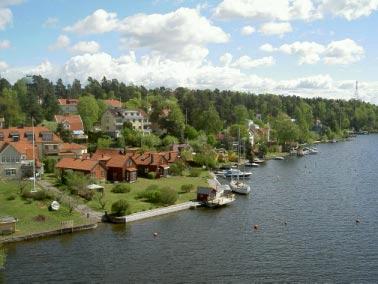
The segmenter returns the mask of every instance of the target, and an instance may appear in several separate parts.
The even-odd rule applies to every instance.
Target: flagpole
[[[35,166],[35,140],[34,123],[34,119],[32,116],[32,143],[33,163],[33,187],[31,191],[32,192],[36,192],[36,183]]]

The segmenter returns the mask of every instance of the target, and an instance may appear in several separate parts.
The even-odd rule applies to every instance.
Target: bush
[[[180,176],[182,175],[184,170],[185,170],[186,166],[184,162],[180,160],[179,160],[174,163],[170,165],[170,170],[169,168],[170,174],[171,174],[175,176]]]
[[[187,193],[192,191],[193,189],[194,191],[195,186],[192,184],[185,184],[181,186],[181,191]]]
[[[120,199],[112,204],[111,209],[112,214],[116,215],[117,216],[124,216],[129,208],[129,205],[127,201],[122,199]]]
[[[130,185],[126,184],[119,184],[115,185],[112,189],[111,192],[116,193],[127,193],[131,191],[131,189]]]
[[[16,196],[12,194],[12,195],[9,196],[5,199],[8,200],[10,201],[15,199],[16,197]]]
[[[199,177],[201,174],[201,169],[199,168],[192,168],[190,171],[189,176],[192,177]]]
[[[160,189],[159,203],[166,205],[170,205],[174,204],[177,200],[178,196],[176,191],[171,188],[167,187],[165,187]]]
[[[57,164],[57,160],[53,158],[46,158],[44,161],[44,167],[45,173],[54,173],[56,162]]]
[[[47,199],[49,199],[49,197],[45,191],[41,190],[36,192],[32,192],[28,189],[26,189],[22,191],[21,197],[25,199],[43,201]]]
[[[147,202],[157,204],[157,203],[165,205],[169,205],[173,204],[177,201],[178,195],[176,191],[168,187],[160,188],[156,185],[151,185],[137,195],[137,198],[142,198],[146,200]]]
[[[147,178],[150,179],[155,179],[156,177],[156,173],[154,172],[150,172],[147,174]]]

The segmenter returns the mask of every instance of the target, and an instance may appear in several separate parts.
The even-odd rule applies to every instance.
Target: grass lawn
[[[178,197],[176,204],[186,202],[195,199],[197,186],[207,186],[207,180],[209,177],[208,171],[203,171],[200,177],[174,176],[154,180],[142,178],[138,178],[136,182],[131,184],[131,191],[128,193],[112,193],[113,184],[105,184],[104,198],[106,201],[106,210],[110,213],[111,204],[120,199],[124,199],[128,201],[130,208],[128,214],[130,214],[160,207],[162,205],[149,203],[137,198],[137,194],[147,188],[149,185],[156,184],[160,187],[164,187],[167,186],[177,191]],[[186,193],[181,192],[181,186],[184,184],[192,184],[196,187],[192,192]],[[94,199],[86,204],[95,210],[101,210],[98,202]]]
[[[59,211],[49,211],[48,207],[51,201],[36,201],[28,202],[20,197],[18,183],[10,181],[0,181],[0,216],[11,216],[16,218],[19,220],[16,224],[16,233],[12,236],[17,236],[26,235],[32,233],[41,232],[49,230],[59,229],[60,227],[61,221],[73,220],[75,225],[83,224],[88,221],[79,214],[80,213],[74,212],[70,213],[68,208],[62,205],[61,206]],[[37,215],[42,215],[45,217],[45,221],[38,221],[34,219]],[[14,200],[6,200],[10,195],[16,196]],[[0,236],[0,240],[8,236]]]

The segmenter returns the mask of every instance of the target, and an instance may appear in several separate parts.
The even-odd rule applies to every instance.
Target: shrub
[[[154,203],[159,203],[160,199],[160,193],[159,189],[153,190],[147,190],[147,189],[141,192],[137,195],[137,198],[141,198],[146,199],[147,202]]]
[[[46,158],[44,161],[44,169],[46,173],[54,173],[56,162],[57,164],[57,160],[53,158]]]
[[[170,165],[170,170],[169,168],[170,174],[171,174],[175,176],[181,176],[186,167],[185,163],[183,161],[179,160],[174,163]]]
[[[167,187],[165,187],[160,189],[159,203],[166,205],[170,205],[174,204],[177,200],[178,196],[176,191],[171,188]]]
[[[150,179],[155,179],[156,177],[156,173],[154,172],[150,172],[147,174],[147,178]]]
[[[26,190],[23,190],[21,196],[25,199],[42,201],[48,199],[49,199],[49,197],[45,191],[41,190],[36,192],[32,192],[28,189],[24,189]]]
[[[185,184],[181,186],[181,191],[187,193],[192,191],[193,189],[194,191],[195,186],[192,184]]]
[[[116,215],[117,216],[124,216],[129,208],[129,205],[127,201],[122,199],[120,199],[112,204],[111,209],[112,214]]]
[[[126,193],[130,192],[131,189],[130,185],[126,184],[119,184],[115,185],[112,189],[111,192],[116,193]]]
[[[8,200],[10,201],[15,199],[16,197],[16,196],[12,194],[12,195],[9,196],[5,199]]]
[[[201,169],[197,168],[192,168],[190,171],[189,176],[192,177],[199,177],[201,174]]]

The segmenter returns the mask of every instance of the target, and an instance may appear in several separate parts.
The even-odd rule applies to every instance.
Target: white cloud
[[[45,22],[44,22],[42,26],[45,28],[53,28],[57,27],[57,25],[59,21],[59,19],[55,17],[51,17],[47,18]]]
[[[241,29],[241,34],[246,36],[250,35],[255,32],[255,28],[249,25],[245,26]]]
[[[8,25],[12,23],[13,15],[10,9],[6,8],[0,8],[0,31],[5,29]]]
[[[320,96],[327,98],[349,99],[353,97],[354,91],[354,84],[349,81],[335,81],[330,75],[322,74],[287,80],[275,80],[246,73],[237,68],[230,66],[217,66],[204,62],[200,65],[182,61],[175,61],[151,55],[137,59],[134,53],[130,52],[129,54],[115,58],[106,53],[86,54],[72,57],[62,66],[54,66],[48,60],[35,67],[9,68],[2,72],[2,76],[13,82],[27,74],[39,74],[54,81],[61,77],[65,82],[71,82],[76,78],[84,82],[90,76],[99,80],[104,76],[117,79],[127,84],[143,85],[150,88],[163,86],[173,88],[181,86],[190,88],[209,89],[244,91],[255,93],[263,93],[270,92],[280,94],[287,94],[308,97]],[[378,82],[360,82],[360,88],[361,98],[372,103],[378,103],[376,95],[378,91]]]
[[[271,56],[261,58],[257,59],[254,59],[248,56],[244,55],[239,58],[232,63],[231,66],[234,67],[242,69],[250,69],[263,66],[271,66],[275,64],[275,61],[273,57]]]
[[[328,45],[324,45],[314,42],[299,42],[299,41],[289,44],[284,44],[277,48],[276,48],[269,44],[260,45],[260,50],[271,52],[278,51],[287,54],[299,56],[299,64],[314,64],[322,60],[326,64],[350,64],[361,60],[364,56],[364,49],[351,39],[346,39],[338,41],[331,41]]]
[[[349,21],[368,16],[374,12],[378,10],[378,0],[343,0],[339,1],[331,0],[323,0],[321,5],[320,5],[319,9],[323,14],[329,13],[335,16],[342,17]]]
[[[48,47],[49,50],[52,51],[65,48],[69,46],[70,42],[70,40],[68,36],[64,35],[60,35],[55,42]]]
[[[140,47],[146,47],[160,55],[170,58],[182,60],[201,60],[208,55],[207,43],[224,43],[228,41],[229,37],[222,29],[214,25],[206,18],[200,15],[198,10],[186,8],[180,8],[175,11],[165,14],[139,14],[128,17],[121,21],[119,30],[121,31],[124,37],[123,43],[129,47],[133,48]]]
[[[310,21],[320,19],[328,15],[340,17],[344,18],[350,21],[361,17],[368,16],[378,10],[378,0],[224,0],[219,3],[215,9],[214,15],[219,18],[230,19],[243,18],[256,20],[281,21],[288,21],[299,20]]]
[[[2,61],[0,61],[0,69],[1,71],[7,69],[8,68],[8,64],[6,62]]]
[[[284,44],[279,47],[278,50],[284,53],[289,54],[294,54],[299,55],[299,64],[313,64],[317,63],[320,59],[320,55],[325,51],[325,47],[322,45],[315,42],[298,42],[298,41],[291,44]]]
[[[229,66],[231,63],[233,58],[232,54],[228,53],[223,54],[222,56],[220,56],[219,60],[221,64],[222,62],[222,65],[227,66]]]
[[[327,64],[347,64],[356,62],[361,60],[364,56],[364,50],[362,46],[360,46],[351,39],[343,39],[345,40],[335,41],[331,42],[327,47],[325,51],[324,58],[324,62]]]
[[[290,23],[286,22],[268,22],[270,23],[266,23],[261,26],[259,31],[264,34],[267,35],[277,35],[282,36],[286,33],[288,33],[292,32],[292,27]]]
[[[93,41],[87,41],[89,42],[84,41],[80,41],[82,42],[79,42],[70,48],[70,51],[75,54],[82,54],[89,53],[91,54],[96,53],[100,50],[100,46],[97,42]]]
[[[117,28],[118,21],[116,13],[109,13],[102,9],[97,9],[94,13],[87,17],[82,20],[80,20],[71,26],[64,27],[64,31],[69,32],[73,32],[79,34],[99,34],[112,31]]]
[[[269,52],[274,52],[276,49],[270,44],[267,43],[262,45],[258,48],[262,51]]]
[[[6,49],[11,47],[11,44],[9,40],[0,40],[0,50],[2,49]]]

